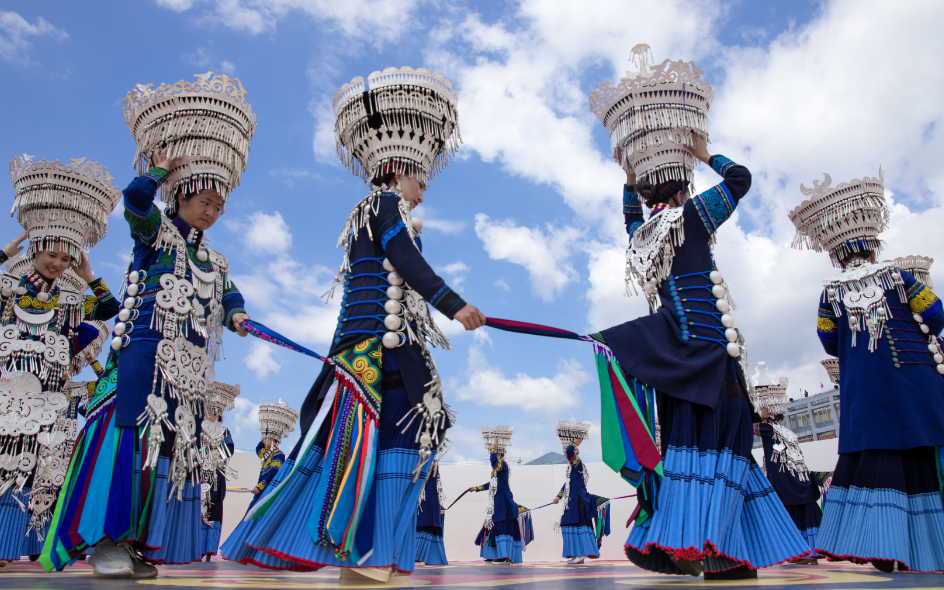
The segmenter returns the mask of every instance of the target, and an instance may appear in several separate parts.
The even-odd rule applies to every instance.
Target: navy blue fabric
[[[134,330],[128,333],[131,342],[122,349],[118,359],[117,406],[116,425],[122,427],[136,427],[138,418],[146,406],[146,398],[152,391],[152,385],[157,371],[158,387],[162,378],[155,367],[155,361],[157,344],[163,337],[161,332],[148,328],[155,305],[155,293],[161,290],[160,284],[151,284],[138,294],[143,303],[137,307],[140,314],[138,320],[134,321]],[[157,176],[143,175],[134,179],[123,192],[125,206],[129,214],[142,219],[149,218],[155,214],[153,200],[159,186]],[[129,270],[146,270],[149,279],[157,275],[174,272],[173,266],[161,268],[157,266],[162,252],[152,247],[156,234],[145,236],[131,229],[134,242],[132,260]],[[244,309],[246,303],[238,291],[234,290],[222,298],[224,318],[229,318],[233,310]],[[206,348],[206,340],[192,329],[187,332],[187,340],[202,348]],[[171,221],[186,239],[192,228],[178,217]],[[195,260],[195,253],[203,234],[199,231],[196,240],[188,243],[188,256]],[[205,308],[209,309],[209,300],[199,299]],[[208,263],[201,263],[206,271],[212,267]]]
[[[221,523],[223,519],[223,503],[225,499],[226,491],[226,479],[221,473],[217,473],[217,483],[216,490],[211,489],[209,493],[210,506],[208,520],[212,522]],[[231,456],[234,452],[235,446],[228,428],[224,428],[224,442]]]
[[[687,201],[683,207],[684,244],[676,248],[670,278],[660,285],[659,294],[662,305],[656,312],[602,331],[602,335],[625,371],[666,395],[713,408],[717,405],[725,375],[737,379],[739,387],[745,387],[737,359],[729,356],[723,344],[709,339],[724,339],[723,330],[710,288],[712,284],[707,275],[715,266],[711,255],[710,242],[712,233],[725,218],[719,213],[706,219],[705,194],[724,203],[729,196],[732,210],[751,187],[751,175],[747,168],[717,155],[711,158],[712,167],[724,175],[723,183]],[[624,213],[628,229],[643,219],[641,211],[637,214]],[[678,309],[677,303],[693,312],[685,312]],[[683,317],[688,326],[684,333],[682,327]]]
[[[441,506],[439,496],[437,483],[438,483],[439,472],[436,468],[435,473],[431,473],[427,479],[424,490],[424,496],[418,510],[417,519],[417,528],[418,532],[422,527],[442,527],[443,525]]]
[[[500,467],[496,475],[498,488],[494,498],[494,512],[492,518],[493,523],[497,523],[501,521],[514,520],[517,524],[518,513],[518,509],[509,486],[509,480],[510,470],[506,461],[499,459],[496,453],[490,453],[490,462],[494,471],[500,460]],[[481,487],[484,492],[490,490],[490,482],[488,482]],[[514,539],[519,539],[520,535]]]
[[[839,357],[840,379],[839,454],[877,449],[905,450],[920,446],[944,446],[944,377],[937,372],[936,365],[928,348],[928,337],[921,332],[907,301],[902,301],[894,288],[884,293],[892,314],[874,352],[868,349],[869,336],[867,332],[858,332],[856,346],[852,346],[852,338],[845,306],[841,303],[842,316],[837,317],[835,338],[820,336],[826,353]],[[938,305],[922,318],[932,334],[940,334],[944,323],[944,314]],[[911,274],[902,271],[906,293],[922,287]],[[896,367],[895,356],[900,361]],[[821,304],[821,315],[825,304]]]
[[[808,481],[803,482],[793,475],[781,463],[773,461],[773,440],[774,430],[772,425],[765,423],[757,425],[758,434],[762,438],[767,477],[785,506],[800,505],[817,502],[820,497],[820,488],[821,484],[815,473],[810,472]]]
[[[467,304],[434,271],[414,244],[402,222],[399,211],[399,197],[391,193],[380,194],[378,213],[370,215],[369,228],[362,228],[351,242],[351,270],[345,279],[339,320],[328,356],[333,356],[370,337],[382,338],[386,330],[382,322],[387,315],[383,305],[387,300],[386,291],[389,286],[382,263],[386,257],[405,282],[431,305],[450,319]],[[407,343],[393,350],[384,349],[384,363],[391,356],[395,356],[411,405],[421,403],[431,375],[418,345]],[[333,380],[331,366],[325,365],[309,392],[301,408],[299,424],[302,438],[312,423]]]
[[[580,525],[591,526],[596,513],[596,500],[594,495],[588,493],[583,473],[584,465],[581,459],[577,458],[576,463],[571,463],[569,482],[570,484],[569,497],[561,500],[566,503],[561,520],[561,525]],[[574,445],[570,445],[567,450],[569,455]],[[565,491],[562,486],[561,492]]]
[[[483,526],[477,535],[475,544],[479,546],[483,545],[483,540],[487,538],[486,544],[492,547],[496,547],[497,543],[497,538],[501,536],[508,536],[514,541],[521,541],[520,528],[516,517],[514,520],[510,520],[494,521],[493,527],[490,532]]]

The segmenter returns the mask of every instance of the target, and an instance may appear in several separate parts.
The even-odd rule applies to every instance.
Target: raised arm
[[[748,169],[719,154],[708,155],[705,139],[694,134],[695,146],[687,148],[692,155],[709,166],[724,179],[721,183],[697,195],[685,204],[687,214],[695,213],[709,234],[713,234],[733,213],[738,203],[747,193],[751,186],[751,174]]]
[[[641,198],[635,190],[636,176],[634,172],[628,172],[626,182],[623,189],[623,207],[624,221],[630,242],[634,233],[644,222],[642,203]]]

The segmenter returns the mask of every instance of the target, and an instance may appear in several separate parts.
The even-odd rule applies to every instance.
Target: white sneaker
[[[128,553],[133,565],[132,578],[156,578],[158,575],[158,569],[154,566],[144,562],[134,551],[130,544],[126,543],[122,543],[117,546]]]
[[[587,556],[575,556],[575,557],[571,559],[568,563],[574,565],[578,565],[583,564],[586,557]]]
[[[128,551],[117,545],[110,539],[106,538],[95,545],[95,552],[88,559],[88,563],[94,567],[94,576],[106,578],[132,577],[134,573],[134,563],[130,556]]]

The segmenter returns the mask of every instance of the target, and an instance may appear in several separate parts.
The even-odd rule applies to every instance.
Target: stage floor
[[[93,577],[90,567],[83,563],[59,573],[47,574],[35,563],[15,562],[0,570],[0,587],[4,590],[89,590],[137,588],[156,586],[180,589],[215,588],[262,588],[270,590],[316,588],[377,588],[386,586],[435,588],[502,587],[517,590],[611,590],[713,586],[717,587],[750,586],[799,589],[944,588],[944,575],[896,572],[885,575],[870,566],[855,566],[847,564],[825,564],[817,566],[778,566],[761,570],[757,580],[707,582],[700,578],[655,575],[624,562],[601,562],[580,566],[568,566],[562,563],[532,562],[519,565],[493,566],[478,562],[457,563],[449,566],[419,566],[410,579],[401,578],[388,585],[372,584],[341,586],[338,582],[338,569],[330,568],[314,573],[277,572],[242,566],[221,560],[185,566],[162,566],[159,578],[147,580],[108,580]]]

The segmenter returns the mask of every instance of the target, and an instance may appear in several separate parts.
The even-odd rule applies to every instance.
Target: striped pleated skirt
[[[931,572],[944,570],[944,505],[942,501],[937,453],[934,447],[920,447],[908,450],[870,450],[840,455],[825,501],[817,549],[834,560],[847,560],[858,564],[880,559],[894,561],[910,571]]]
[[[663,444],[664,470],[653,516],[642,524],[634,525],[625,547],[627,557],[637,566],[652,571],[669,574],[684,574],[673,563],[672,556],[690,560],[704,560],[704,571],[717,572],[743,566],[753,569],[765,567],[807,555],[810,551],[774,490],[751,455],[753,440],[750,401],[722,394],[715,410],[660,394],[658,405]]]
[[[815,502],[801,505],[789,505],[785,507],[787,511],[810,550],[815,556],[823,512],[819,505]]]
[[[415,561],[424,563],[428,565],[448,565],[445,550],[443,534],[443,528],[436,526],[416,527],[416,554]]]
[[[323,532],[319,519],[324,510],[326,475],[333,468],[325,458],[331,430],[331,420],[327,419],[312,437],[304,436],[294,448],[271,484],[260,495],[259,508],[265,507],[265,513],[249,515],[224,542],[221,552],[227,560],[266,568],[313,572],[326,566],[353,567],[391,567],[404,572],[413,572],[416,553],[416,510],[430,464],[424,466],[420,477],[414,483],[412,474],[418,462],[419,445],[415,440],[418,421],[405,431],[397,423],[412,409],[398,370],[383,370],[383,395],[379,423],[373,482],[355,530],[349,531],[358,547],[369,547],[358,562],[348,556],[336,554],[334,548],[316,543],[313,539]],[[366,465],[360,468],[363,475],[371,466]],[[274,493],[272,501],[267,503],[265,498]]]
[[[218,552],[221,538],[221,532],[222,522],[213,522],[209,525],[203,521],[201,524],[201,537],[202,555],[214,555]]]
[[[490,530],[483,526],[477,535],[475,543],[480,546],[480,556],[487,561],[508,561],[512,563],[521,563],[523,559],[523,546],[521,536],[521,528],[518,518],[494,522]]]
[[[563,539],[563,557],[567,558],[578,557],[582,557],[599,558],[599,549],[597,545],[594,529],[588,525],[561,525],[561,532]]]
[[[28,507],[30,488],[25,488],[17,494],[11,486],[0,498],[0,560],[11,561],[18,560],[25,555],[29,555],[25,550],[24,546],[28,544],[27,537],[27,532],[30,516],[28,510],[23,507]],[[35,533],[30,532],[29,537],[35,537]]]

